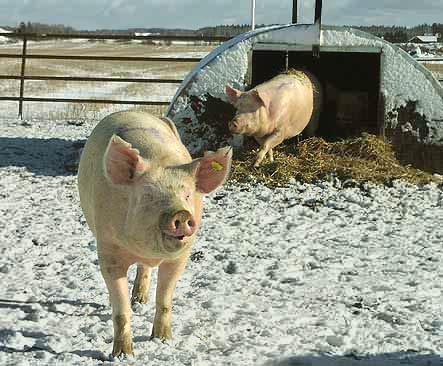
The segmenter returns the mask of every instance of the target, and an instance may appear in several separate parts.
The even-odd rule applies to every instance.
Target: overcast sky
[[[78,29],[113,29],[162,27],[169,28],[186,28],[195,29],[206,26],[225,24],[239,24],[250,23],[250,8],[251,0],[0,0],[0,26],[17,26],[21,21],[68,25]],[[370,25],[374,24],[411,26],[424,23],[443,23],[443,0],[323,0],[323,23],[341,25]],[[256,24],[285,24],[291,22],[292,0],[256,0]],[[312,23],[315,0],[299,0],[299,22]]]

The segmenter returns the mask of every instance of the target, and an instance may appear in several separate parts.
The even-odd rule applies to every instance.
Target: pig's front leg
[[[114,339],[112,355],[116,357],[123,355],[133,355],[131,327],[131,311],[128,292],[127,272],[129,264],[121,260],[118,255],[118,250],[107,250],[106,253],[100,253],[99,249],[99,258],[100,268],[109,293],[109,297],[112,309],[112,316],[114,331]]]
[[[172,297],[176,284],[186,265],[189,253],[176,261],[166,261],[160,264],[159,268],[156,295],[156,311],[153,326],[152,337],[159,338],[162,340],[171,339],[172,337],[171,325],[172,309]]]
[[[271,163],[274,161],[273,152],[272,147],[270,150],[269,148],[268,155],[269,159]],[[260,147],[262,146],[265,140],[266,139],[261,138],[257,138],[257,137],[255,138],[258,143],[259,143]]]
[[[138,264],[137,269],[137,273],[132,292],[131,303],[132,304],[138,303],[143,304],[147,303],[148,299],[148,294],[150,286],[152,268],[148,266],[142,264]]]
[[[271,163],[274,162],[273,151],[272,147],[270,150],[269,148],[268,155],[269,159]]]
[[[267,153],[269,153],[270,158],[272,163],[273,159],[273,154],[272,149],[276,146],[280,144],[284,139],[282,135],[278,132],[276,132],[272,134],[263,139],[255,162],[254,167],[258,167],[260,165]]]

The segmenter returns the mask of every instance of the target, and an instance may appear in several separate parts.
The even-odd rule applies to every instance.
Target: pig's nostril
[[[169,215],[167,226],[163,230],[170,235],[177,237],[184,236],[188,236],[192,235],[195,230],[197,223],[192,215],[187,210],[177,211],[171,218]]]

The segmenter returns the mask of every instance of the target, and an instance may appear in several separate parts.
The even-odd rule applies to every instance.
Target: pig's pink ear
[[[196,189],[203,193],[209,193],[224,183],[227,178],[231,166],[232,152],[232,147],[225,147],[220,149],[215,152],[206,152],[203,157],[195,160],[195,162],[198,166],[195,173],[196,175]]]
[[[268,109],[270,105],[270,100],[271,98],[269,94],[265,91],[261,91],[254,89],[250,91],[250,92],[253,97],[257,102],[261,103],[264,107]]]
[[[136,181],[147,168],[147,163],[140,155],[138,149],[132,148],[131,144],[125,141],[117,135],[113,135],[108,144],[104,157],[104,169],[106,177],[114,184],[123,185],[127,185]]]
[[[229,100],[232,104],[236,103],[238,99],[242,93],[241,91],[231,87],[232,86],[226,85],[225,90]]]

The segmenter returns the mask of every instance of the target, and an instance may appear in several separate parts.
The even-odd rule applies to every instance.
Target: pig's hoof
[[[115,340],[114,343],[113,347],[112,356],[113,358],[122,359],[126,359],[129,357],[133,357],[133,350],[132,341],[131,339],[127,340]]]
[[[148,301],[148,294],[146,293],[138,292],[134,294],[133,293],[131,300],[131,304],[133,305],[137,303],[142,304],[146,304]]]
[[[122,353],[118,356],[111,356],[110,359],[111,362],[115,362],[117,363],[124,362],[125,365],[132,365],[127,363],[128,361],[130,362],[134,362],[135,360],[135,358],[133,354],[126,354]]]
[[[151,338],[158,338],[162,341],[166,341],[167,340],[172,339],[172,334],[171,327],[169,326],[154,326],[154,327],[152,331]]]

